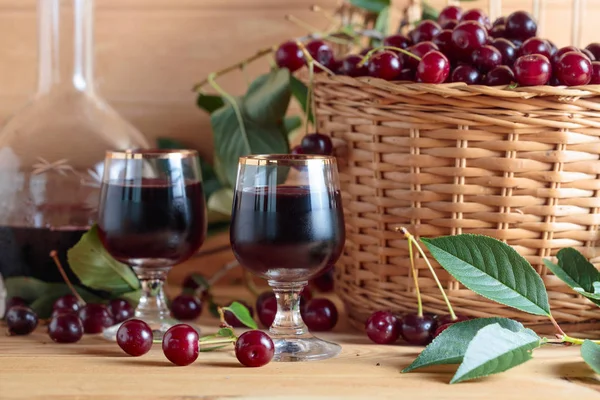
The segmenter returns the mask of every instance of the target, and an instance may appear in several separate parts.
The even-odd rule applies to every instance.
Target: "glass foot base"
[[[153,342],[158,343],[162,342],[163,337],[167,330],[173,326],[179,324],[184,323],[173,318],[167,318],[158,320],[150,320],[139,318],[145,321],[149,325],[152,330],[153,334]],[[122,323],[107,328],[103,331],[102,336],[106,339],[112,341],[116,341],[116,335],[118,330]],[[200,328],[192,323],[184,322],[194,328],[200,336]]]
[[[287,362],[316,361],[332,358],[338,355],[341,351],[341,346],[315,337],[307,338],[280,338],[282,339],[272,338],[275,346],[275,353],[272,361]]]

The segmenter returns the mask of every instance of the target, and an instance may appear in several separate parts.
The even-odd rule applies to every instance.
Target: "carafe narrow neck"
[[[94,88],[93,75],[93,0],[38,0],[38,40],[39,44],[38,93],[46,94],[51,91],[59,90],[68,91],[93,92]]]

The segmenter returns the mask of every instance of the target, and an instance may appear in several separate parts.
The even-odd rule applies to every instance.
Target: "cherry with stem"
[[[86,302],[78,293],[68,277],[57,254],[57,250],[52,250],[49,255],[53,260],[58,270],[66,284],[81,306],[85,306]]]

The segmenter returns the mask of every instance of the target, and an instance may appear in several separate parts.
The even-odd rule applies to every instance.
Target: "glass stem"
[[[164,283],[166,279],[168,269],[162,270],[149,270],[142,268],[138,268],[134,267],[133,269],[140,281],[142,293],[137,307],[135,311],[135,317],[144,320],[159,318],[161,320],[169,317],[170,315],[164,291]]]
[[[269,281],[269,285],[273,288],[277,301],[277,311],[275,319],[270,329],[270,333],[275,340],[278,336],[289,338],[293,336],[301,337],[309,335],[308,330],[302,319],[300,311],[300,294],[308,281],[289,283],[284,283]]]

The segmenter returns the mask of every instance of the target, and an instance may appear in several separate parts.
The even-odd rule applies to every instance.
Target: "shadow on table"
[[[600,392],[600,381],[588,365],[583,361],[577,361],[575,362],[569,362],[556,365],[552,367],[552,372],[559,378],[578,385]]]

